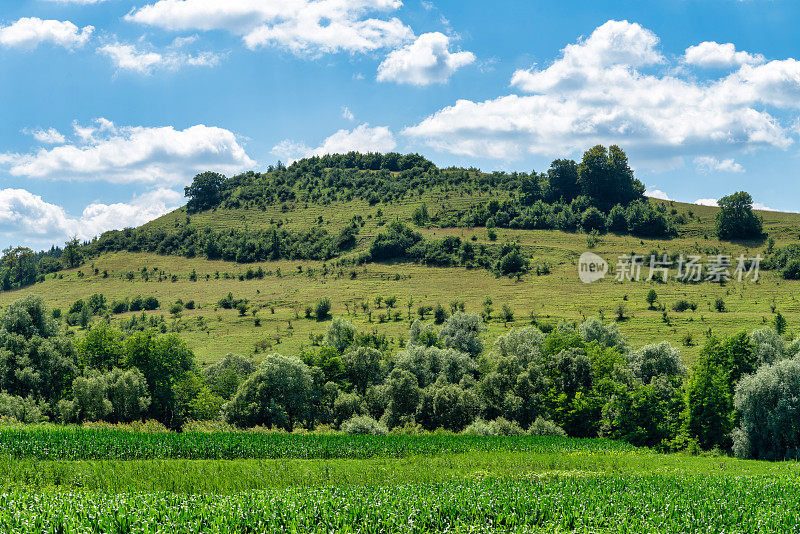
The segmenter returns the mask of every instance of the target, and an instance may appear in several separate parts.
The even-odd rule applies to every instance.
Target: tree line
[[[64,334],[39,297],[28,296],[7,307],[0,320],[0,414],[28,423],[49,419],[66,423],[102,420],[120,422],[151,418],[178,429],[188,420],[221,419],[239,427],[265,426],[289,430],[327,425],[353,432],[383,433],[391,429],[413,432],[441,429],[475,433],[554,433],[582,437],[604,436],[662,450],[722,450],[744,457],[773,459],[798,458],[800,431],[794,423],[800,389],[800,339],[787,344],[772,327],[707,341],[693,370],[686,369],[678,350],[665,341],[633,349],[615,326],[596,319],[541,328],[535,325],[514,329],[500,336],[489,350],[483,344],[485,325],[482,316],[457,310],[438,326],[416,319],[400,352],[391,355],[386,344],[358,330],[344,318],[331,319],[321,345],[304,348],[299,355],[268,354],[259,365],[247,357],[231,355],[201,370],[191,350],[176,335],[164,335],[154,328],[123,332],[100,321],[78,340]]]

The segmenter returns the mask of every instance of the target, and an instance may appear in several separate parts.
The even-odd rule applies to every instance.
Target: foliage
[[[720,209],[716,216],[715,232],[718,238],[726,240],[760,238],[763,234],[762,220],[752,211],[753,201],[749,193],[742,191],[722,197],[718,202]]]

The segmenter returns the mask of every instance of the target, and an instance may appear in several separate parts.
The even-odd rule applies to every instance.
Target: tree
[[[171,428],[178,428],[183,422],[183,417],[176,393],[175,387],[187,371],[191,370],[194,364],[194,354],[185,343],[175,334],[159,336],[150,331],[136,333],[126,339],[124,344],[126,368],[135,367],[140,370],[149,386],[152,401],[148,414]]]
[[[643,198],[645,188],[641,182],[635,178],[628,164],[627,156],[618,146],[613,145],[608,149],[598,144],[584,153],[583,158],[578,167],[578,183],[580,187],[580,193],[590,198],[594,206],[605,212],[609,211],[615,204],[627,205],[633,201]]]
[[[450,317],[444,324],[439,333],[439,338],[445,347],[450,347],[475,357],[479,355],[483,350],[483,343],[480,335],[487,328],[479,315],[472,313],[457,312]]]
[[[122,333],[105,323],[99,323],[90,330],[82,339],[78,340],[75,344],[82,363],[92,368],[102,370],[109,370],[123,365],[124,354]]]
[[[669,342],[664,341],[660,343],[647,345],[638,350],[628,354],[628,365],[634,376],[645,385],[650,384],[655,378],[662,377],[670,379],[679,379],[675,382],[680,383],[681,379],[687,372],[680,355],[680,351],[671,346]]]
[[[229,353],[220,361],[205,368],[203,372],[205,378],[213,393],[224,399],[230,399],[237,390],[242,382],[256,370],[256,364],[252,359],[234,354]]]
[[[773,324],[775,330],[779,335],[783,335],[785,333],[787,326],[787,322],[783,315],[779,312],[777,312],[774,319]]]
[[[580,194],[580,187],[578,181],[578,166],[574,160],[558,159],[552,162],[548,171],[549,189],[549,198],[552,202],[561,200],[568,203]]]
[[[586,233],[590,233],[593,231],[602,232],[606,232],[606,219],[600,210],[593,206],[583,212],[581,219],[581,227]]]
[[[650,289],[647,294],[645,299],[649,306],[649,309],[654,309],[654,305],[658,298],[656,291],[654,289]]]
[[[716,216],[715,232],[718,238],[727,240],[736,239],[748,239],[759,238],[763,236],[762,219],[753,212],[753,200],[749,193],[742,191],[723,197],[717,202],[720,209]]]
[[[357,330],[353,324],[342,318],[335,318],[331,323],[328,328],[325,335],[325,343],[335,349],[338,353],[343,353],[354,343]]]
[[[204,172],[204,173],[196,175],[191,185],[185,188],[185,197],[189,198],[187,205],[187,212],[193,213],[209,209],[215,207],[220,201],[226,178],[225,176],[214,172]]]
[[[795,459],[800,458],[800,428],[797,423],[797,415],[800,411],[800,359],[790,359],[760,368],[755,374],[745,376],[737,386],[735,392],[734,405],[740,416],[740,425],[734,432],[733,450],[738,457],[774,460]]]
[[[316,305],[315,310],[315,316],[317,321],[324,321],[330,317],[331,304],[331,300],[326,297],[319,300]]]
[[[7,290],[29,286],[35,283],[39,273],[36,257],[32,250],[26,247],[17,247],[17,248],[5,250],[2,260],[3,282],[3,289]]]
[[[249,427],[260,425],[283,428],[291,432],[295,424],[306,416],[310,406],[313,382],[309,368],[299,359],[278,354],[271,354],[266,357],[254,374],[245,381],[234,396],[223,408],[226,421],[240,427]]]
[[[61,258],[62,263],[65,269],[73,268],[81,265],[82,261],[82,252],[80,247],[80,243],[76,236],[72,238],[72,239],[66,242],[64,250],[62,253]]]
[[[381,371],[381,361],[382,355],[380,351],[371,347],[358,347],[347,352],[342,356],[346,377],[359,393],[364,394],[369,386],[380,382],[382,378]]]
[[[69,393],[73,380],[78,375],[77,358],[74,346],[70,339],[63,335],[40,297],[28,296],[13,303],[5,310],[0,320],[0,389],[14,396],[27,397],[31,396],[38,401],[43,400],[54,406],[57,401]]]
[[[744,332],[721,341],[711,337],[701,351],[699,359],[686,387],[686,426],[689,436],[696,439],[702,448],[709,449],[716,447],[726,450],[731,446],[730,436],[734,423],[733,399],[735,386],[743,376],[754,372],[758,363],[752,351],[749,336]]]
[[[534,171],[529,175],[522,175],[520,182],[519,194],[521,205],[529,206],[533,205],[536,201],[543,199],[543,194],[538,175]]]

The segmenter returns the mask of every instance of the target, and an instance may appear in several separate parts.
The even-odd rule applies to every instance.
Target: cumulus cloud
[[[710,198],[707,198],[703,199],[698,199],[693,203],[695,204],[704,206],[708,206],[717,207],[718,203],[717,199]]]
[[[221,58],[219,54],[208,52],[193,55],[173,50],[169,50],[163,53],[152,51],[142,50],[131,44],[114,43],[101,46],[97,52],[109,58],[118,70],[136,72],[144,74],[149,74],[155,69],[177,70],[184,66],[199,66],[214,67],[220,63]],[[179,47],[185,46],[185,42],[180,42],[173,45]]]
[[[241,37],[248,48],[255,49],[265,46],[279,46],[297,54],[313,54],[343,52],[361,53],[389,47],[394,48],[414,38],[412,30],[395,17],[369,17],[373,13],[389,13],[402,7],[401,0],[227,0],[223,3],[204,0],[161,0],[131,11],[125,18],[129,21],[173,31],[195,31],[224,30]]]
[[[234,133],[222,128],[197,125],[178,131],[173,126],[159,127],[125,126],[119,128],[106,119],[98,119],[92,126],[75,125],[75,140],[71,143],[49,149],[43,149],[27,154],[0,154],[0,165],[6,166],[11,176],[58,180],[106,181],[118,183],[145,183],[174,184],[185,183],[196,173],[211,169],[230,174],[251,168],[256,164],[247,154]]]
[[[33,49],[44,43],[50,43],[70,50],[84,46],[90,38],[94,30],[94,26],[87,26],[81,29],[70,21],[44,20],[34,17],[21,18],[8,26],[0,27],[0,45],[8,47],[15,47],[27,49]]]
[[[307,157],[338,153],[346,153],[352,151],[365,152],[389,152],[395,149],[397,145],[394,136],[387,126],[370,127],[366,122],[351,130],[341,129],[325,139],[319,147],[311,148],[303,143],[290,140],[285,140],[272,148],[272,153],[288,162]]]
[[[74,236],[85,241],[105,231],[140,225],[173,210],[182,203],[181,194],[168,189],[157,189],[135,197],[130,202],[109,204],[96,202],[87,206],[79,216],[71,216],[60,206],[47,202],[40,196],[23,189],[0,189],[0,238],[7,244],[23,242],[32,246],[44,247],[53,244],[61,243]]]
[[[424,86],[435,83],[446,83],[452,74],[460,68],[475,62],[475,55],[470,51],[449,52],[450,38],[442,33],[435,32],[422,34],[412,43],[402,48],[392,51],[378,67],[377,81]]]
[[[713,172],[718,172],[741,173],[745,172],[744,167],[731,158],[720,160],[716,158],[707,156],[695,157],[694,162],[699,172],[705,174]]]
[[[752,54],[742,51],[736,51],[734,43],[726,43],[722,44],[712,41],[708,41],[692,46],[686,49],[684,56],[685,63],[701,67],[710,68],[723,68],[740,66],[745,65],[757,65],[765,62],[764,56],[759,54]]]
[[[656,189],[647,189],[645,192],[645,196],[656,199],[667,201],[672,200],[666,193],[660,190]]]
[[[33,136],[36,141],[46,144],[63,144],[66,140],[66,137],[53,127],[46,130],[40,128],[34,130],[24,129],[23,133]]]
[[[625,147],[638,165],[654,168],[673,167],[685,164],[685,159],[710,154],[725,155],[767,147],[788,148],[795,140],[793,130],[771,113],[767,105],[791,111],[800,107],[800,62],[790,59],[757,65],[746,65],[719,79],[701,82],[677,69],[659,50],[659,39],[654,33],[638,24],[625,21],[609,21],[596,29],[590,36],[565,47],[560,56],[546,68],[535,68],[514,72],[511,83],[521,94],[509,94],[485,101],[459,100],[403,130],[404,134],[437,150],[465,156],[512,160],[535,154],[549,157],[578,152],[594,144],[618,144]]]

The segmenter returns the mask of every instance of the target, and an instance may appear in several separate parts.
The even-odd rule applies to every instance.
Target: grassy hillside
[[[497,229],[497,241],[488,240],[486,228],[451,228],[415,227],[424,237],[434,239],[449,235],[490,247],[505,242],[516,242],[533,265],[547,265],[551,271],[548,275],[524,274],[520,279],[500,277],[484,269],[430,267],[406,262],[343,265],[347,259],[362,254],[387,222],[398,219],[410,225],[413,212],[424,203],[431,214],[467,209],[490,200],[490,193],[425,191],[422,195],[371,205],[365,200],[334,201],[323,205],[303,202],[255,208],[215,209],[189,215],[184,207],[145,225],[147,229],[172,228],[188,224],[202,228],[266,229],[279,221],[286,228],[301,231],[320,225],[333,234],[347,224],[355,214],[364,217],[356,247],[341,257],[327,261],[285,260],[244,265],[226,261],[125,252],[103,254],[74,269],[48,275],[45,281],[21,290],[0,293],[0,307],[30,292],[43,296],[49,305],[67,310],[74,301],[101,292],[109,303],[138,295],[158,297],[162,309],[147,314],[164,315],[169,329],[178,331],[195,350],[201,362],[212,363],[228,352],[259,355],[268,350],[292,354],[313,343],[312,337],[323,333],[327,325],[305,317],[305,308],[324,296],[332,299],[334,315],[347,315],[361,329],[385,333],[393,347],[398,347],[409,326],[408,310],[416,318],[418,306],[442,304],[446,309],[453,300],[464,301],[467,311],[482,311],[487,297],[492,300],[493,316],[486,336],[489,343],[506,328],[530,323],[532,317],[545,324],[600,315],[612,321],[621,302],[626,309],[626,319],[619,324],[635,346],[664,338],[681,347],[687,360],[693,361],[707,333],[727,334],[772,322],[774,310],[788,318],[790,332],[797,329],[800,307],[794,293],[798,282],[783,281],[777,273],[763,271],[759,283],[699,284],[603,281],[588,285],[579,282],[576,263],[588,246],[586,233],[551,230]],[[764,255],[765,242],[722,243],[712,235],[716,208],[668,202],[666,207],[687,218],[675,239],[653,239],[603,234],[591,250],[614,265],[619,254],[648,254],[652,251],[692,254]],[[766,231],[778,247],[798,241],[800,215],[760,211]],[[259,327],[250,313],[242,318],[237,311],[219,309],[216,303],[230,293],[258,308]],[[183,311],[178,319],[169,315],[169,305],[178,300],[194,300],[198,309]],[[666,322],[662,311],[649,309],[644,297],[652,287],[667,310]],[[670,307],[681,298],[697,303],[697,311],[675,312]],[[374,303],[376,297],[397,296],[394,311]],[[239,280],[239,276],[260,267],[267,273],[263,279]],[[500,318],[504,303],[514,311],[514,321],[507,324]],[[713,310],[717,298],[725,300],[726,313]],[[132,313],[112,316],[113,323],[129,319]],[[145,281],[142,268],[153,274]],[[363,309],[362,304],[369,304],[371,315]]]

